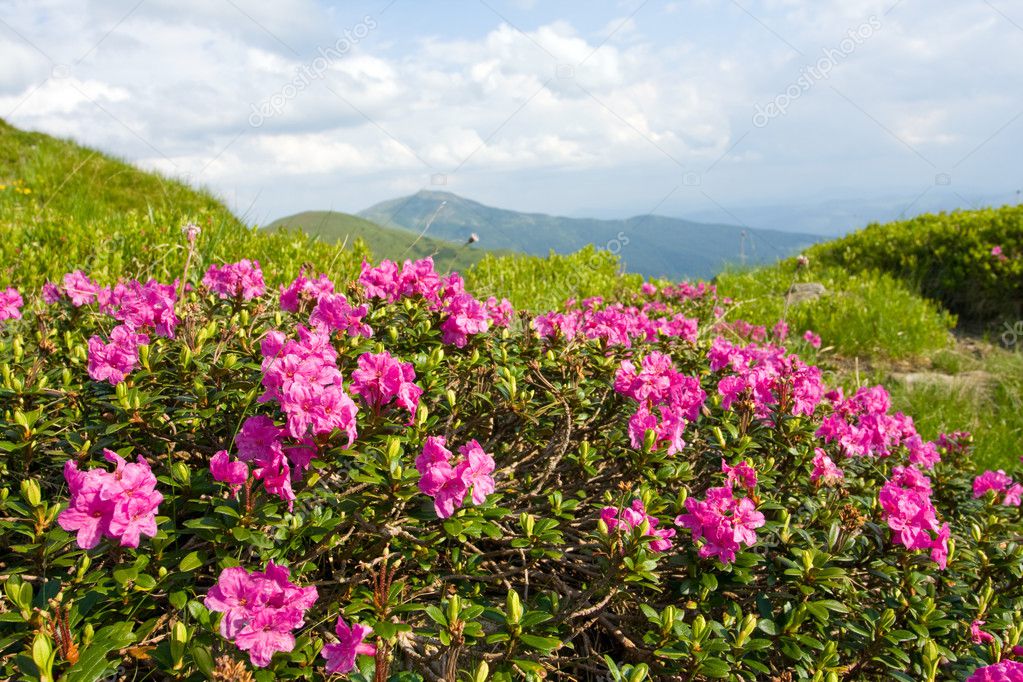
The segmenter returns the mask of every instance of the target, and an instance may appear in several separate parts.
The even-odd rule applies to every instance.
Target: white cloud
[[[16,124],[69,136],[170,173],[188,174],[225,192],[259,198],[261,211],[276,213],[304,208],[315,192],[328,193],[319,203],[355,210],[402,189],[420,187],[435,173],[449,173],[449,188],[509,192],[504,204],[563,211],[583,176],[629,178],[638,167],[660,182],[616,180],[606,192],[595,186],[594,202],[613,197],[645,207],[649,196],[666,194],[681,172],[716,167],[701,188],[717,183],[740,196],[803,192],[814,183],[884,182],[919,170],[919,163],[884,130],[949,166],[1018,112],[1023,50],[1016,27],[983,4],[936,0],[940,8],[905,2],[886,15],[892,0],[752,0],[742,3],[753,18],[725,0],[666,2],[658,8],[616,3],[598,20],[599,5],[558,17],[543,2],[508,0],[535,20],[517,28],[486,12],[460,27],[432,22],[435,13],[398,2],[321,69],[315,60],[363,22],[366,12],[328,9],[310,0],[216,3],[193,0],[148,0],[144,4],[21,0],[10,3],[4,18],[22,37],[0,27],[0,113]],[[882,26],[764,128],[752,128],[753,108],[778,96],[829,48],[834,48],[874,14]],[[1023,0],[1004,0],[1002,12],[1023,18]],[[540,192],[522,189],[541,177],[548,178]],[[979,182],[1001,176],[990,170]],[[984,171],[982,157],[970,166]]]

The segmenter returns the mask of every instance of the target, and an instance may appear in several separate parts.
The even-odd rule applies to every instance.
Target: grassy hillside
[[[355,215],[331,211],[307,211],[279,219],[266,226],[267,230],[287,229],[300,230],[325,242],[342,244],[362,240],[377,259],[403,260],[409,258],[416,259],[432,256],[438,268],[446,270],[464,271],[481,260],[487,252],[476,245],[447,241],[425,236],[417,240],[418,234],[404,229],[387,228]]]
[[[260,232],[244,225],[211,193],[136,167],[92,149],[43,134],[21,131],[0,120],[0,235],[0,282],[29,290],[74,268],[86,269],[102,280],[115,278],[126,273],[169,280],[182,275],[185,254],[184,239],[179,228],[191,220],[203,227],[199,245],[205,263],[254,257],[262,262],[268,279],[275,282],[294,276],[304,262],[337,275],[354,273],[368,252],[361,243],[349,244],[345,250],[301,234]]]
[[[841,239],[819,245],[809,250],[810,257],[821,263],[855,271],[876,270],[888,273],[900,279],[926,297],[936,300],[974,327],[1023,320],[1023,205],[922,215],[908,220],[884,224],[872,224]]]
[[[481,237],[480,246],[493,249],[509,249],[533,255],[545,256],[550,252],[571,253],[591,244],[618,256],[627,270],[650,277],[685,278],[710,278],[729,263],[739,263],[741,249],[750,263],[769,263],[802,250],[819,239],[812,235],[759,230],[753,231],[734,225],[698,223],[657,215],[638,216],[624,220],[579,219],[512,211],[487,206],[449,193],[423,191],[418,194],[380,203],[358,214],[386,227],[419,229],[433,217],[430,235],[462,243],[473,231]],[[740,247],[745,232],[745,245]]]

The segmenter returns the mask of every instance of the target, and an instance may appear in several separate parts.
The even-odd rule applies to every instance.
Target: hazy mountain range
[[[406,251],[405,258],[437,252],[454,261],[466,258],[466,251],[505,250],[545,256],[551,250],[562,253],[572,252],[588,244],[617,253],[626,269],[651,277],[711,277],[728,265],[770,262],[793,254],[821,239],[817,235],[776,230],[753,230],[736,225],[697,222],[653,214],[621,219],[572,218],[494,208],[447,192],[420,191],[416,194],[379,203],[358,213],[358,219],[339,212],[311,211],[281,218],[269,226],[298,228],[331,240],[365,238],[377,257],[401,257],[396,251]],[[468,247],[470,235],[478,236],[478,242]]]

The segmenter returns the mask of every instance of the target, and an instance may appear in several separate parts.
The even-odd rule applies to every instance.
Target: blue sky
[[[840,229],[876,218],[929,209],[1012,201],[1023,184],[1019,162],[1023,133],[1023,0],[630,0],[603,2],[497,0],[344,2],[213,0],[88,1],[0,1],[0,115],[17,125],[73,138],[151,168],[210,187],[255,223],[306,209],[358,210],[378,201],[424,189],[441,189],[507,208],[574,215],[622,216],[652,212],[759,226]]]

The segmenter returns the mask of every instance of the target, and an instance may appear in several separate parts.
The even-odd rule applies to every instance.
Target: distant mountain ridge
[[[487,249],[509,249],[536,255],[545,255],[550,251],[565,253],[575,251],[588,244],[617,253],[626,269],[650,277],[711,277],[730,264],[754,264],[771,262],[794,254],[820,240],[818,235],[770,230],[753,230],[735,225],[696,222],[652,214],[617,220],[561,217],[535,213],[525,213],[488,206],[451,193],[424,190],[412,195],[382,202],[356,214],[385,228],[407,230],[418,234],[430,223],[426,235],[462,244],[473,234],[479,235],[479,245]]]

